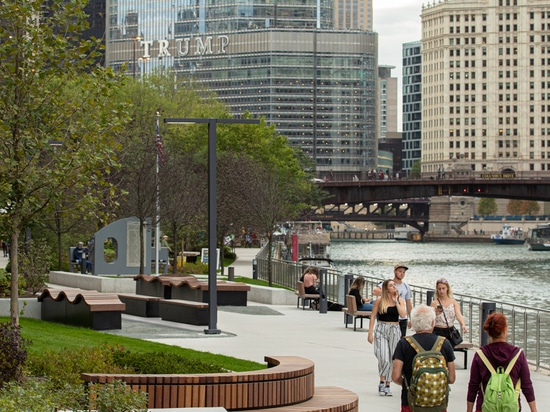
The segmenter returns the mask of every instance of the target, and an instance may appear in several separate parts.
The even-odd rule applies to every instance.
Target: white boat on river
[[[500,233],[491,235],[491,239],[495,244],[512,245],[524,244],[525,242],[524,231],[520,228],[512,227],[508,224],[503,224]]]

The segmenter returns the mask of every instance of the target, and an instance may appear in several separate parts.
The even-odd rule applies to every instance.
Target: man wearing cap
[[[394,276],[393,280],[401,298],[405,300],[406,304],[407,313],[407,317],[400,317],[399,323],[401,331],[402,336],[406,336],[407,329],[410,325],[409,319],[412,308],[412,294],[410,286],[402,280],[405,278],[405,273],[408,269],[408,267],[399,263],[394,266]],[[373,289],[373,296],[381,296],[382,291],[381,287],[382,283]]]

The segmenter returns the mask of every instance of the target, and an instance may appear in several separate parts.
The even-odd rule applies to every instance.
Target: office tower
[[[422,172],[432,174],[444,169],[460,175],[471,175],[472,171],[480,173],[492,173],[494,177],[507,172],[521,173],[525,176],[548,172],[550,165],[550,78],[548,45],[550,22],[550,5],[548,1],[526,0],[464,0],[440,2],[423,8],[422,13],[422,111]]]
[[[395,66],[380,65],[378,68],[378,78],[379,110],[379,114],[378,135],[379,139],[384,139],[388,137],[387,133],[393,133],[397,132],[397,120],[398,80],[396,77],[391,77],[391,70],[395,68]]]
[[[277,132],[287,136],[291,144],[298,147],[315,161],[318,177],[334,178],[359,174],[376,167],[377,155],[376,128],[377,34],[364,30],[333,30],[332,0],[304,1],[285,0],[272,3],[256,0],[245,3],[233,0],[218,2],[213,0],[168,2],[148,0],[120,0],[108,2],[107,13],[106,64],[118,71],[127,64],[130,75],[140,78],[159,68],[172,70],[186,81],[206,86],[215,91],[234,115],[241,115],[247,111],[276,125]]]
[[[416,41],[403,44],[402,49],[402,122],[402,162],[403,170],[408,176],[414,163],[421,160],[422,128],[422,72],[421,41]]]
[[[357,29],[367,31],[373,31],[373,7],[372,0],[334,0],[333,12],[335,29]]]

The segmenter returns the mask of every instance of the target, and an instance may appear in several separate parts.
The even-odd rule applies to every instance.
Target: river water
[[[545,309],[549,309],[547,302],[550,298],[550,252],[534,252],[521,245],[497,245],[489,243],[436,243],[402,242],[391,240],[366,240],[361,241],[331,241],[331,256],[337,268],[343,272],[378,277],[382,279],[393,277],[393,267],[395,263],[401,263],[409,267],[404,280],[410,284],[434,289],[436,280],[443,277],[447,279],[455,293]]]

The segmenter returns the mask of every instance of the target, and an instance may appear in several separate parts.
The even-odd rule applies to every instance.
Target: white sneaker
[[[385,388],[385,384],[384,383],[380,383],[378,389],[379,396],[386,396]]]
[[[385,386],[384,390],[385,394],[385,396],[392,396],[391,389],[390,391],[390,386]]]

